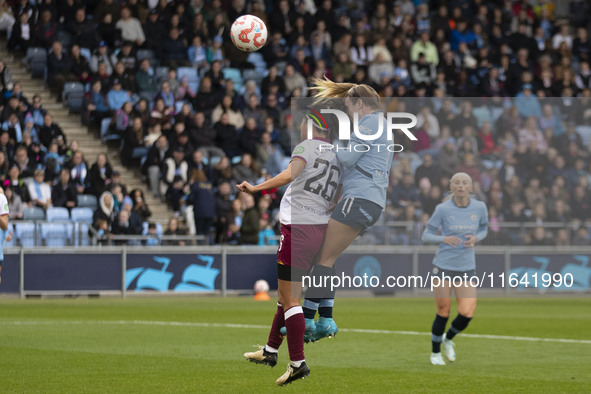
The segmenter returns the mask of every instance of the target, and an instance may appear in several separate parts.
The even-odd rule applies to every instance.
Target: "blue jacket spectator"
[[[113,82],[113,88],[109,91],[107,96],[109,107],[111,110],[115,111],[121,108],[125,102],[131,102],[130,98],[126,91],[122,90],[121,82],[117,78]]]

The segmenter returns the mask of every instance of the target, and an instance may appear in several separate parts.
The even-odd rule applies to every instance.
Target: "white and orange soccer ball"
[[[252,15],[245,15],[236,19],[232,25],[230,34],[233,44],[239,49],[246,52],[252,52],[261,49],[267,41],[268,31],[266,26],[260,18]]]

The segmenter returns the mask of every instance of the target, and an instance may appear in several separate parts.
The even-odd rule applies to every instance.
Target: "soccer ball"
[[[270,288],[268,283],[266,280],[260,279],[261,280],[257,280],[254,285],[254,291],[257,293],[264,293],[268,292]]]
[[[247,52],[256,51],[263,47],[266,42],[268,33],[267,27],[261,19],[252,15],[245,15],[236,19],[232,25],[230,34],[233,44],[240,50]]]

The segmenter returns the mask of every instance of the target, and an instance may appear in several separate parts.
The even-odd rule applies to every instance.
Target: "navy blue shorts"
[[[432,271],[432,275],[436,277],[448,279],[449,277],[452,280],[457,277],[462,278],[466,277],[468,282],[472,276],[477,276],[475,270],[463,271],[446,270],[436,266],[434,266]]]
[[[371,201],[359,198],[349,197],[340,201],[332,213],[331,218],[339,222],[354,228],[361,228],[362,232],[375,224],[379,218],[383,210],[381,206]]]

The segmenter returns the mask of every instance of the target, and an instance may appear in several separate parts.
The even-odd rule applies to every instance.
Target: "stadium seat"
[[[243,73],[243,77],[244,81],[253,80],[259,85],[265,77],[267,73],[268,72],[264,72],[257,70],[244,70]]]
[[[60,42],[61,42],[63,49],[67,52],[69,52],[73,42],[72,36],[68,31],[60,29],[57,31],[56,40]]]
[[[231,79],[234,83],[236,92],[237,91],[239,91],[242,87],[243,83],[243,79],[240,70],[236,68],[223,68],[222,70],[224,77],[224,79]]]
[[[74,245],[79,246],[88,246],[92,243],[90,241],[89,230],[90,224],[83,222],[75,222],[74,225]]]
[[[110,127],[111,122],[111,118],[106,118],[101,121],[101,128],[100,133],[102,142],[104,143],[109,141],[120,140],[122,136],[116,133],[110,133],[109,127]]]
[[[88,223],[92,222],[93,217],[93,213],[94,213],[92,209],[87,207],[74,207],[76,208],[72,208],[70,215],[71,220],[77,222],[88,222]]]
[[[31,207],[29,208],[25,208],[23,211],[23,220],[44,220],[45,218],[45,213],[43,209],[39,207]]]
[[[55,247],[63,247],[68,244],[71,237],[73,226],[71,223],[70,225],[63,223],[41,223],[40,226],[41,238],[46,246]]]
[[[267,69],[267,65],[261,53],[259,52],[250,52],[247,58],[247,62],[251,63],[251,64],[255,65],[255,68],[260,69]]]
[[[78,82],[69,82],[64,85],[64,89],[62,95],[64,103],[67,103],[70,113],[78,113],[81,111],[85,92],[85,88],[83,84]]]
[[[161,66],[163,67],[157,67],[155,73],[155,75],[159,82],[161,82],[167,78],[169,69],[168,67]]]
[[[88,194],[79,194],[77,197],[77,207],[83,208],[84,207],[92,209],[93,211],[97,209],[98,207],[98,200],[96,196]]]
[[[136,57],[138,61],[139,62],[140,62],[144,59],[148,59],[151,61],[155,59],[155,55],[153,51],[148,49],[141,49],[137,51]]]
[[[197,79],[199,78],[198,73],[196,69],[192,67],[179,67],[177,70],[177,78],[179,81],[185,76],[190,79],[193,78],[193,79]]]
[[[91,50],[88,48],[80,48],[80,52],[81,56],[83,56],[90,62],[92,54],[91,55]]]
[[[580,135],[583,142],[583,145],[587,147],[591,142],[591,126],[577,126],[576,128],[576,132]]]
[[[90,245],[90,238],[88,234],[90,224],[92,224],[93,214],[94,213],[92,209],[87,207],[76,207],[72,209],[70,215],[71,220],[74,221],[73,236],[73,244],[77,246],[86,246]]]
[[[53,208],[48,208],[46,212],[46,217],[49,222],[58,221],[66,221],[70,220],[70,216],[67,208],[61,207],[51,207]]]
[[[15,233],[16,239],[18,244],[24,247],[32,247],[37,246],[38,242],[36,242],[36,227],[34,223],[28,222],[23,222],[15,224]]]
[[[32,47],[27,50],[26,58],[32,73],[32,78],[45,78],[47,61],[47,49],[40,47]]]

